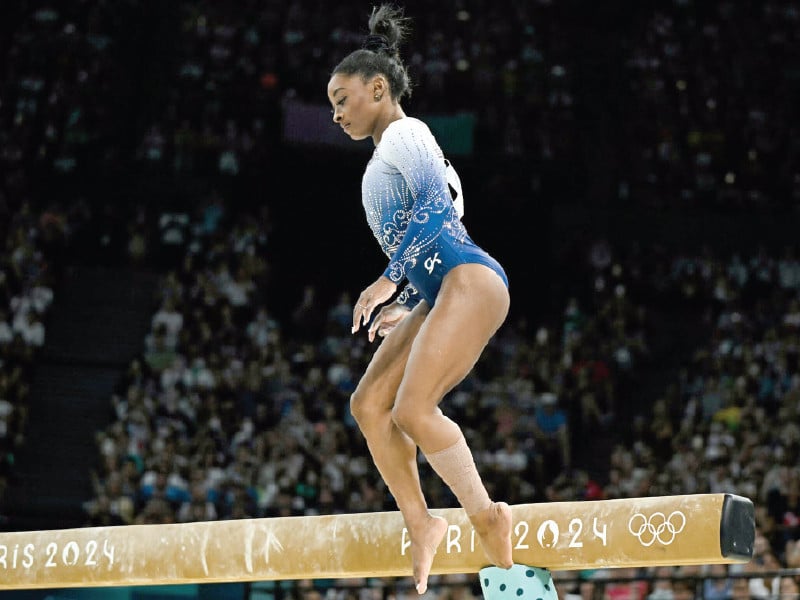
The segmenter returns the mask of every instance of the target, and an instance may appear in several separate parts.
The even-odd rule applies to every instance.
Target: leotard
[[[445,159],[442,151],[426,124],[415,118],[405,117],[391,123],[386,129],[365,170],[362,181],[362,200],[368,223],[381,248],[390,260],[383,274],[399,286],[405,279],[409,282],[398,296],[398,302],[413,308],[422,298],[433,307],[445,275],[457,265],[467,263],[483,264],[494,270],[508,287],[508,279],[501,265],[470,238],[460,218],[458,207],[463,200],[457,174]],[[457,197],[453,198],[451,187]]]

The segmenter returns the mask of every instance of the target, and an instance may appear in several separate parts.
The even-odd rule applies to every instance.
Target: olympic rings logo
[[[661,512],[655,512],[649,518],[640,513],[634,514],[630,519],[628,525],[629,533],[638,538],[643,547],[649,547],[657,541],[663,545],[670,545],[678,534],[682,532],[686,524],[686,516],[680,511],[674,511],[668,516]]]

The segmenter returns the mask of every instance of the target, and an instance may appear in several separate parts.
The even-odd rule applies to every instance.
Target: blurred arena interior
[[[348,333],[354,295],[386,266],[363,219],[359,185],[372,142],[350,143],[331,123],[325,88],[332,66],[363,39],[368,5],[314,1],[19,0],[0,4],[0,430],[0,513],[5,531],[395,509],[348,410],[348,399],[373,350],[364,337]],[[412,0],[402,3],[414,29],[402,51],[415,86],[406,111],[426,121],[463,178],[469,233],[505,265],[511,282],[512,314],[471,375],[442,404],[462,425],[492,494],[514,503],[730,491],[751,498],[757,506],[758,545],[756,559],[739,571],[699,567],[626,573],[630,582],[605,581],[621,574],[602,569],[562,588],[577,597],[654,598],[797,597],[797,571],[800,566],[800,250],[800,3],[795,0],[710,1]],[[407,597],[385,584],[354,582],[356,591],[299,582],[264,593],[283,598]],[[429,598],[472,598],[481,591],[471,583],[441,577]],[[455,506],[455,498],[420,464],[430,506]]]

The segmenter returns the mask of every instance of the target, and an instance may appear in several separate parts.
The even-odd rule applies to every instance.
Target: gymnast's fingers
[[[382,338],[384,334],[379,333],[386,328],[383,325],[386,319],[387,311],[385,306],[376,316],[370,325],[368,332],[368,338],[370,342],[374,342],[376,331]]]
[[[368,322],[371,311],[368,307],[368,302],[364,297],[363,292],[353,309],[353,320],[351,333],[356,333],[360,328],[362,324],[366,324]]]

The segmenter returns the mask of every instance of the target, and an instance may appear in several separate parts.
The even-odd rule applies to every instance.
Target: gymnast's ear
[[[385,94],[389,93],[389,85],[384,75],[380,74],[376,74],[372,79],[370,83],[372,95],[376,101],[378,101],[383,98]]]

